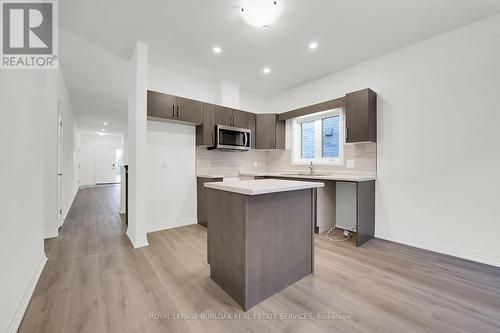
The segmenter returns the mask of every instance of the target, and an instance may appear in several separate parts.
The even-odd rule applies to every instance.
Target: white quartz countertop
[[[197,174],[197,177],[200,178],[214,179],[219,178],[224,178],[226,177],[222,175],[212,174]]]
[[[240,172],[240,176],[252,176],[256,177],[260,176],[289,178],[320,180],[345,181],[359,182],[376,180],[376,175],[369,173],[340,173],[336,172],[328,173],[318,173],[311,175],[307,174],[307,172],[296,172],[292,171],[288,172],[284,171],[285,172]]]
[[[248,195],[257,195],[281,192],[300,190],[324,187],[324,183],[318,182],[294,181],[289,180],[267,179],[261,179],[259,180],[235,180],[220,182],[205,183],[204,186],[208,188],[225,191]]]

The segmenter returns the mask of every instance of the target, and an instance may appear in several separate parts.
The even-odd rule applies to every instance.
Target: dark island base
[[[208,258],[211,278],[237,302],[245,311],[288,286],[313,272],[313,218],[312,214],[313,190],[302,190],[250,196],[219,190],[209,189],[208,214]]]

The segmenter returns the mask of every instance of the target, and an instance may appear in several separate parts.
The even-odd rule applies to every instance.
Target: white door
[[[115,183],[115,173],[116,151],[114,148],[97,148],[95,152],[95,160],[96,162],[95,166],[95,170],[96,184]]]

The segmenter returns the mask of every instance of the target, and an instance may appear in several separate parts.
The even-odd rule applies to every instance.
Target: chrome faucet
[[[310,161],[309,171],[310,175],[314,175],[314,170],[313,163],[314,162]]]

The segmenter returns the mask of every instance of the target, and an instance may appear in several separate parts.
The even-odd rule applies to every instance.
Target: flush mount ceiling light
[[[241,17],[246,23],[250,25],[264,28],[270,25],[282,14],[283,8],[280,1],[270,0],[242,0]]]
[[[213,52],[217,54],[221,53],[222,49],[220,47],[216,46],[214,47],[213,48]]]
[[[105,122],[103,123],[105,127],[106,126],[108,125],[108,122]]]
[[[266,67],[263,69],[263,73],[268,74],[271,72],[270,68]]]
[[[309,44],[309,48],[312,49],[316,49],[318,47],[318,43],[316,42],[312,42]]]

